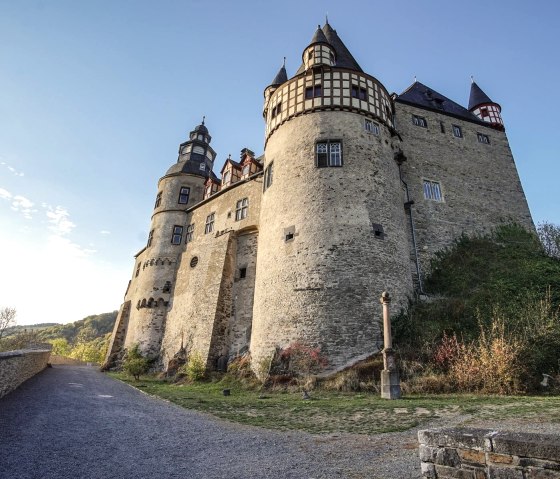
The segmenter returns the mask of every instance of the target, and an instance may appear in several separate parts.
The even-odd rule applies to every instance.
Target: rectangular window
[[[357,86],[358,85],[352,85],[351,88],[351,95],[353,98],[357,98],[361,100],[367,100],[367,91],[365,88]]]
[[[211,233],[214,229],[214,227],[215,213],[211,213],[211,214],[207,216],[206,220],[205,229],[205,234]]]
[[[481,108],[480,113],[481,111],[481,117],[484,118],[489,116],[489,113],[487,108]]]
[[[316,97],[321,97],[322,95],[322,85],[320,84],[316,84],[313,86],[306,87],[305,92],[305,97],[306,99],[310,99]]]
[[[425,180],[423,182],[423,187],[424,195],[425,199],[433,200],[438,202],[442,202],[443,200],[440,183],[435,181]]]
[[[337,167],[342,166],[342,150],[340,141],[327,141],[325,142],[320,142],[316,144],[316,167]]]
[[[158,192],[158,194],[157,194],[154,208],[156,208],[160,206],[162,197],[162,192]]]
[[[175,225],[174,224],[173,231],[171,242],[174,245],[180,245],[182,241],[183,230],[183,226]]]
[[[137,266],[136,273],[135,272],[135,277],[138,277],[140,272],[141,262],[139,262]]]
[[[245,176],[249,175],[251,166],[252,165],[248,164],[244,166],[242,172],[243,176]]]
[[[270,163],[266,168],[264,172],[264,174],[263,191],[267,189],[272,185],[273,179],[273,163]]]
[[[224,174],[222,181],[222,184],[225,186],[229,184],[231,179],[231,170],[227,170]]]
[[[458,138],[462,138],[463,136],[461,127],[457,125],[452,125],[453,135]]]
[[[189,199],[190,189],[189,187],[181,187],[178,202],[180,204],[187,204]]]
[[[239,278],[242,279],[246,278],[247,268],[245,267],[239,269]]]
[[[427,128],[427,122],[425,118],[416,115],[412,115],[412,120],[414,125],[422,127]]]
[[[154,232],[154,230],[151,230],[149,233],[147,244],[147,247],[150,247],[152,243]]]
[[[379,135],[380,131],[379,126],[378,124],[370,120],[366,119],[365,122],[365,130],[376,135]]]
[[[237,201],[236,208],[236,221],[238,221],[247,217],[248,205],[248,198],[244,198],[244,199]]]
[[[478,142],[486,144],[490,144],[490,140],[488,135],[477,133]]]
[[[441,133],[445,133],[445,127],[444,122],[440,121],[440,127]]]
[[[191,224],[187,226],[186,235],[186,243],[192,242],[194,238],[194,224]]]

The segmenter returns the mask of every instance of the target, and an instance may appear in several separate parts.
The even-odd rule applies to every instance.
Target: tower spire
[[[491,100],[489,96],[480,88],[474,80],[474,76],[471,76],[471,85],[468,109],[481,120],[488,123],[491,126],[497,129],[504,130],[504,124],[501,115],[501,108],[499,104]]]

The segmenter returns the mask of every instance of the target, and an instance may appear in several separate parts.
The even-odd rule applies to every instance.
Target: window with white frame
[[[365,122],[365,130],[378,136],[380,132],[379,125],[371,120],[366,119]]]
[[[461,127],[457,125],[452,125],[453,135],[458,138],[462,138],[463,136]]]
[[[442,203],[443,199],[440,182],[425,179],[423,182],[423,190],[425,199],[433,200]]]
[[[189,199],[190,192],[190,188],[188,187],[181,187],[178,202],[180,204],[187,204]]]
[[[316,143],[316,167],[338,167],[342,166],[342,149],[341,142],[337,140],[329,140]]]
[[[235,216],[236,221],[238,221],[247,217],[248,207],[248,198],[243,198],[242,200],[238,200],[236,206],[236,218]]]
[[[414,125],[422,127],[427,128],[427,120],[423,117],[418,116],[416,115],[412,115],[412,121]]]
[[[174,225],[173,230],[173,232],[171,242],[174,245],[180,245],[182,241],[183,230],[183,226],[178,225]]]
[[[211,214],[207,216],[206,220],[205,229],[205,234],[211,233],[214,229],[215,213],[211,213]]]
[[[194,224],[191,224],[187,226],[186,235],[186,243],[192,242],[194,238]]]
[[[486,144],[490,144],[490,141],[489,136],[481,133],[477,133],[478,142]]]

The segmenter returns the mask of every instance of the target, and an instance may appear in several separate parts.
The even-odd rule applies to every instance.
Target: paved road
[[[81,366],[55,366],[32,378],[0,401],[0,479],[117,479],[121,478],[242,479],[279,478],[283,479],[358,478],[402,479],[419,477],[419,463],[416,457],[414,436],[384,435],[371,438],[360,436],[314,436],[303,433],[270,431],[221,421],[200,413],[183,409],[159,399],[148,396],[89,367]]]

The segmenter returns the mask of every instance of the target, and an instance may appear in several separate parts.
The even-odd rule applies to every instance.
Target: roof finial
[[[328,18],[328,10],[326,13],[326,25],[330,24],[329,23]]]
[[[203,126],[205,123],[205,116],[203,116],[202,123]]]
[[[228,158],[228,160],[231,160],[231,153],[229,153]]]
[[[414,80],[415,84],[417,81],[417,77],[418,76],[414,75]]]
[[[285,68],[286,64],[286,58],[284,55],[283,60],[283,68]]]
[[[472,75],[470,76],[471,80],[471,83],[474,83],[474,76]]]

